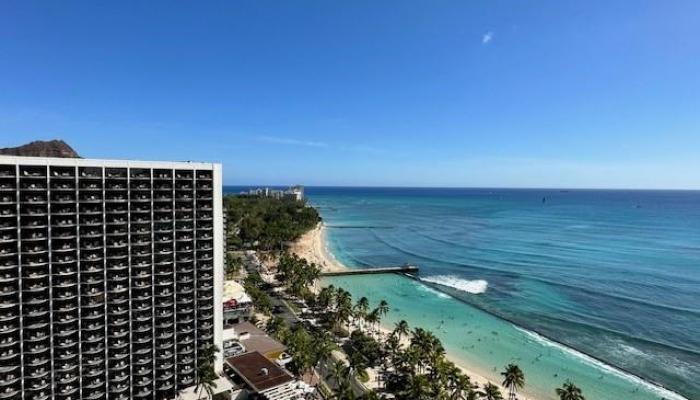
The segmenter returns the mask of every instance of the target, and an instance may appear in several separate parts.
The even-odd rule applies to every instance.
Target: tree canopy
[[[298,201],[293,199],[252,196],[244,196],[230,195],[224,197],[224,204],[227,217],[227,228],[228,236],[227,241],[229,249],[253,249],[268,250],[281,248],[284,243],[297,239],[304,233],[315,227],[321,219],[316,209],[307,205],[304,201]]]

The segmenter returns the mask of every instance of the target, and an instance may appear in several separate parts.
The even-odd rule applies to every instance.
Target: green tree
[[[289,332],[288,327],[285,321],[281,317],[277,316],[273,316],[273,317],[269,319],[266,325],[266,330],[269,334],[278,339],[282,341],[285,341],[286,336]]]
[[[226,279],[232,279],[237,276],[243,264],[241,258],[232,254],[227,255],[226,274]]]
[[[283,252],[280,257],[277,270],[277,280],[283,283],[290,294],[299,297],[310,297],[311,293],[308,289],[320,276],[320,268],[313,263],[308,263],[306,259],[301,258],[294,254]]]
[[[505,369],[501,374],[504,378],[502,383],[509,391],[508,400],[517,400],[517,390],[524,388],[525,379],[523,371],[515,364],[508,364]]]
[[[409,332],[409,327],[408,323],[404,320],[402,320],[397,323],[396,324],[393,333],[397,335],[400,341],[402,337],[408,336]]]
[[[371,329],[372,330],[376,330],[379,324],[381,318],[378,309],[374,309],[372,312],[368,313],[365,317],[365,321]]]
[[[386,300],[382,299],[379,303],[377,309],[379,313],[382,317],[386,316],[390,310],[389,304]]]
[[[317,299],[317,305],[324,309],[328,309],[333,303],[335,299],[335,289],[332,284],[328,286],[322,288],[319,292]]]
[[[490,382],[485,385],[480,393],[481,398],[488,400],[503,400],[503,397],[498,387]]]
[[[326,379],[336,383],[336,385],[340,385],[340,382],[344,380],[347,375],[347,367],[345,363],[341,360],[337,360],[329,366],[329,370],[325,378]]]
[[[211,344],[201,350],[198,359],[196,379],[197,378],[195,389],[198,393],[197,398],[200,399],[203,391],[207,394],[205,398],[212,398],[214,394],[213,391],[216,387],[215,381],[219,378],[214,369],[214,365],[216,358],[216,354],[219,350],[215,345]]]
[[[364,296],[359,299],[354,307],[354,314],[360,322],[360,330],[362,330],[369,307],[369,300]]]
[[[324,331],[319,333],[314,336],[312,345],[313,351],[313,365],[317,367],[331,359],[333,351],[337,349],[335,342],[334,343],[329,333]]]
[[[228,218],[227,228],[228,236],[227,245],[232,248],[270,250],[280,249],[288,242],[296,239],[314,227],[322,220],[315,208],[307,206],[305,202],[284,198],[280,199],[276,198],[257,196],[224,196],[224,207]]]
[[[556,394],[559,396],[560,400],[586,400],[582,393],[582,390],[570,381],[568,379],[561,387],[556,389]]]

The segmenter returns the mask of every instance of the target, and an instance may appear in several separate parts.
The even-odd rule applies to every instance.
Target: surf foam
[[[421,280],[428,282],[450,287],[472,294],[480,294],[485,292],[488,287],[488,282],[485,280],[470,280],[464,279],[451,275],[438,275],[434,276],[422,277]]]
[[[554,348],[580,360],[592,366],[597,369],[644,387],[659,395],[664,399],[671,400],[690,400],[680,394],[622,370],[570,347],[560,343],[551,340],[539,334],[520,327],[515,325],[511,325],[517,330],[524,334],[532,340],[541,344],[541,345]]]

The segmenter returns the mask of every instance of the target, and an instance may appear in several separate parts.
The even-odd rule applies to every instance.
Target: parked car
[[[246,348],[240,342],[236,341],[228,341],[224,343],[224,349],[223,351],[224,357],[229,357],[238,355],[246,352]]]
[[[285,352],[283,352],[276,358],[275,363],[283,367],[289,363],[293,360],[292,356]]]

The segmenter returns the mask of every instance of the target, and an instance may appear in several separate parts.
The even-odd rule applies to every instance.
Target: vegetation
[[[316,226],[321,219],[316,209],[307,206],[305,202],[286,198],[281,199],[268,197],[246,196],[232,196],[224,196],[224,204],[228,220],[227,230],[228,234],[227,243],[229,249],[255,249],[266,250],[281,249],[285,243],[297,239],[304,233]]]
[[[278,269],[277,280],[286,286],[288,293],[301,298],[308,298],[310,294],[309,287],[320,277],[320,269],[313,263],[309,264],[307,260],[299,257],[295,254],[284,252],[281,256],[278,265]]]
[[[246,293],[250,296],[254,306],[259,312],[269,315],[272,309],[272,300],[265,290],[263,289],[266,285],[262,279],[258,272],[253,272],[246,277],[243,286]]]
[[[197,373],[197,382],[195,387],[195,391],[198,399],[202,398],[202,391],[206,394],[206,398],[212,398],[214,394],[214,390],[216,387],[215,381],[218,379],[218,375],[215,371],[214,366],[216,355],[219,350],[216,345],[210,344],[201,351],[198,358]]]
[[[309,331],[300,324],[291,329],[287,325],[280,317],[273,317],[268,322],[266,328],[267,332],[272,335],[286,345],[288,352],[292,355],[293,359],[290,369],[295,372],[302,375],[311,371],[312,369],[329,360],[333,351],[337,348],[329,333],[321,330]]]
[[[501,374],[504,378],[502,385],[509,390],[509,400],[517,400],[517,390],[523,388],[525,380],[523,371],[517,365],[513,364],[509,364]]]
[[[383,351],[382,347],[378,341],[364,333],[357,330],[350,335],[350,339],[345,347],[352,365],[355,359],[355,366],[361,366],[365,368],[369,367],[373,368],[378,366],[381,364],[383,357]]]
[[[243,260],[240,256],[230,253],[226,257],[226,267],[225,274],[227,280],[233,279],[237,277],[243,265]]]
[[[485,400],[503,400],[503,398],[499,388],[495,385],[490,382],[486,384],[481,392],[479,392],[479,396]]]
[[[582,393],[581,389],[568,380],[562,385],[561,389],[557,387],[556,392],[560,399],[561,400],[586,400]]]

